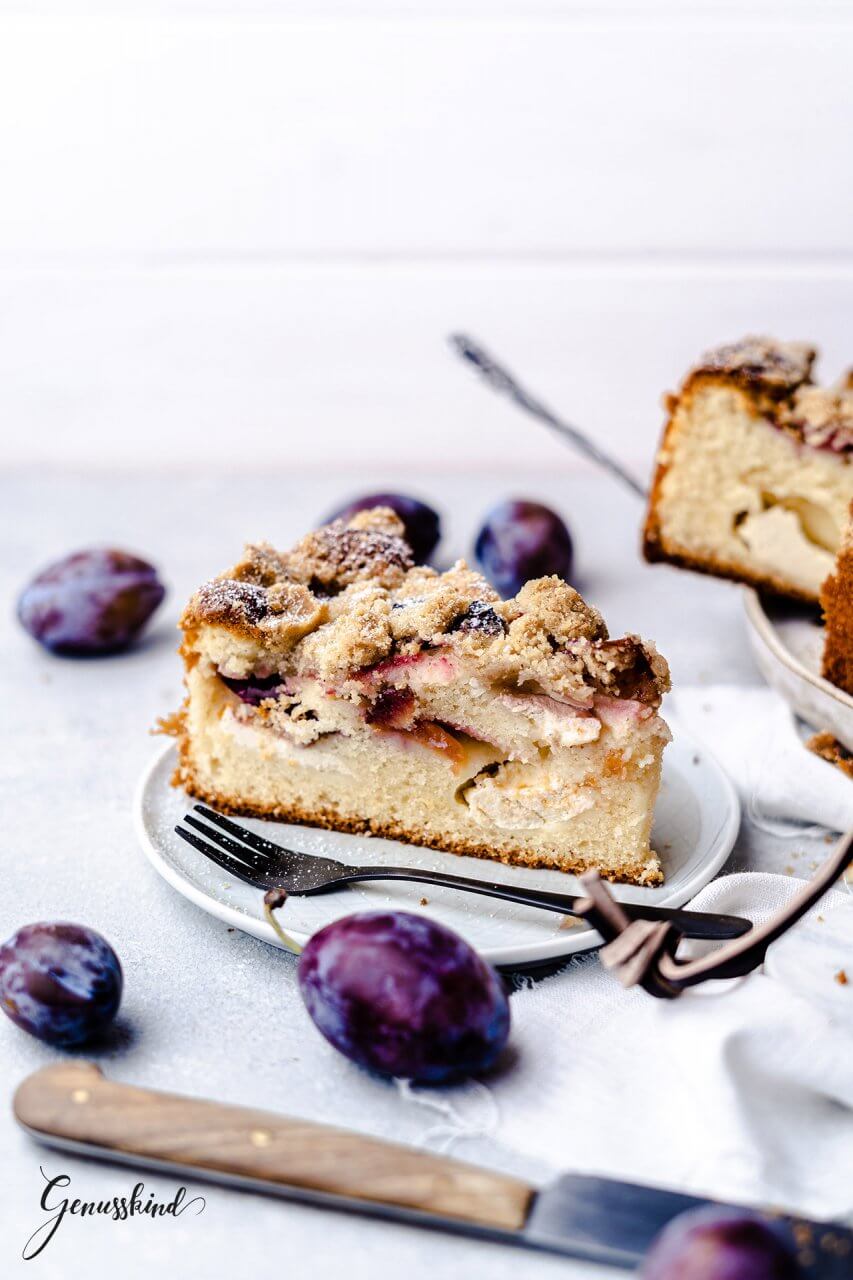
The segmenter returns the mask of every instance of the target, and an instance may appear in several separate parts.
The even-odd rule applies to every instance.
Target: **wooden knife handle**
[[[96,1146],[116,1153],[260,1180],[283,1186],[400,1207],[510,1232],[522,1228],[534,1189],[521,1181],[433,1154],[330,1127],[261,1111],[129,1086],[106,1079],[96,1065],[77,1060],[45,1067],[22,1081],[12,1103],[17,1120],[37,1134]]]

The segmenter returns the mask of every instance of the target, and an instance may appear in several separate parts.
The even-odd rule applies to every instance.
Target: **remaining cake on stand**
[[[853,502],[851,504],[848,522],[834,570],[823,585],[821,599],[825,617],[826,633],[823,657],[823,675],[840,688],[853,696]]]
[[[822,584],[832,570],[853,493],[853,397],[848,384],[837,389],[820,388],[810,383],[815,350],[806,345],[753,337],[710,351],[688,374],[678,393],[667,398],[669,417],[660,446],[644,534],[644,552],[649,561],[666,561],[736,580],[816,604]]]
[[[573,872],[596,868],[610,880],[654,885],[664,878],[649,836],[668,730],[657,710],[669,684],[668,667],[653,646],[633,636],[610,639],[600,614],[564,581],[553,577],[528,582],[515,598],[503,601],[482,577],[460,562],[444,574],[414,564],[396,515],[377,508],[310,533],[290,553],[251,545],[236,566],[195,593],[182,618],[187,697],[174,726],[181,758],[174,782],[223,810],[387,836],[457,853]]]

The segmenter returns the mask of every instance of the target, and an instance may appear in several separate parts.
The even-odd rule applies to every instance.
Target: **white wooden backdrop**
[[[507,359],[542,395],[632,461],[648,463],[660,425],[659,397],[703,345],[754,329],[813,339],[822,346],[827,377],[853,362],[853,3],[840,0],[678,2],[547,0],[245,0],[0,1],[0,422],[7,461],[94,465],[192,464],[200,458],[229,466],[387,467],[504,465],[567,466],[572,457],[482,388],[447,352],[446,333],[466,328]]]

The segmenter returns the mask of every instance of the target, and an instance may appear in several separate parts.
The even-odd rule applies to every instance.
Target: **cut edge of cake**
[[[710,351],[690,370],[678,393],[666,396],[668,416],[659,448],[643,535],[643,553],[650,562],[667,562],[812,603],[818,601],[821,584],[831,571],[847,508],[853,496],[853,374],[838,389],[814,386],[811,379],[816,350],[807,344],[778,342],[769,338],[749,337]]]
[[[284,554],[264,544],[249,546],[239,564],[195,593],[181,620],[187,694],[182,711],[164,728],[178,738],[179,760],[174,782],[221,810],[393,838],[445,851],[576,873],[595,868],[607,879],[640,884],[661,883],[663,871],[649,840],[668,729],[657,710],[670,682],[667,665],[653,646],[632,635],[611,640],[600,614],[558,577],[529,581],[514,599],[503,601],[484,579],[460,561],[444,574],[414,564],[399,521],[388,509],[378,509],[320,528]]]
[[[822,663],[822,672],[825,678],[853,697],[853,502],[851,502],[848,523],[844,534],[834,570],[822,586],[821,599],[825,624],[825,638]]]

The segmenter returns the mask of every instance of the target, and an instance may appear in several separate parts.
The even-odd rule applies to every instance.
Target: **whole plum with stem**
[[[129,553],[111,548],[96,548],[77,551],[47,567],[28,583],[18,598],[18,618],[26,630],[44,647],[58,655],[89,656],[112,653],[127,648],[138,635],[164,597],[165,589],[153,565]]]
[[[434,1085],[484,1071],[496,1061],[507,1041],[510,1022],[509,1004],[501,977],[462,938],[440,924],[404,911],[356,913],[329,924],[311,937],[299,958],[298,979],[303,1001],[317,1028],[335,1048],[355,1063],[385,1075]]]
[[[653,1243],[643,1263],[641,1275],[645,1280],[796,1280],[802,1273],[795,1256],[781,1236],[772,1226],[747,1210],[724,1210],[711,1207],[684,1212],[668,1224]]]
[[[484,574],[505,598],[513,597],[528,580],[553,575],[570,580],[573,562],[573,545],[567,526],[556,512],[540,503],[524,500],[508,500],[494,507],[487,515],[476,538],[475,556]]]
[[[109,943],[95,930],[73,923],[35,923],[21,928],[0,947],[0,1006],[10,1019],[27,1032],[48,1043],[61,1046],[73,1046],[90,1040],[104,1030],[117,1014],[122,994],[123,976],[119,960]]]
[[[388,492],[380,492],[366,495],[354,499],[328,517],[329,520],[338,519],[349,520],[358,512],[376,507],[388,507],[398,515],[405,527],[405,535],[416,561],[426,564],[441,538],[440,516],[432,507],[412,496]]]

